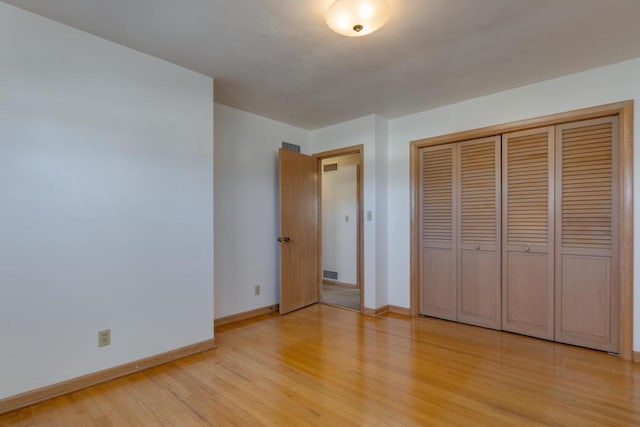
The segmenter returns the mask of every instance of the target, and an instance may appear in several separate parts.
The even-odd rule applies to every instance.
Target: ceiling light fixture
[[[332,30],[342,35],[353,37],[360,37],[371,33],[382,27],[388,21],[390,14],[390,8],[385,0],[337,0],[328,8],[325,18],[328,25]]]

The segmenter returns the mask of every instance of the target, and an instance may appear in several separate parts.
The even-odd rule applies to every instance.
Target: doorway
[[[356,148],[349,151],[332,152],[316,155],[320,161],[320,213],[321,223],[320,232],[321,236],[320,267],[321,278],[320,285],[320,302],[326,304],[362,312],[363,303],[361,260],[362,249],[361,242],[362,230],[361,181],[362,165],[360,148]]]
[[[363,146],[359,145],[320,153],[309,156],[284,149],[279,149],[280,205],[280,233],[276,240],[280,243],[280,296],[279,313],[285,314],[303,307],[320,302],[360,312],[364,312],[363,251],[364,222],[362,202],[363,198]],[[326,253],[333,259],[334,264],[323,267],[322,199],[323,163],[343,163],[347,170],[351,170],[350,176],[355,176],[356,209],[340,214],[342,221],[355,229],[355,281],[353,277],[353,239],[349,240],[351,250],[343,252],[329,236]],[[327,167],[327,172],[343,169],[339,164]],[[354,185],[348,184],[350,194],[353,194]],[[349,272],[339,265],[351,265]],[[343,185],[333,186],[339,190],[344,190]],[[342,235],[344,231],[339,231],[336,235]],[[322,161],[333,158],[331,162]],[[328,198],[333,197],[326,192]]]

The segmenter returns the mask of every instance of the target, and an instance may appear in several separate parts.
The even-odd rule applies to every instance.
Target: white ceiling
[[[216,100],[221,103],[307,129],[313,129],[374,113],[392,118],[514,87],[640,56],[640,0],[388,0],[392,8],[392,17],[388,24],[376,33],[362,38],[347,38],[331,32],[325,24],[323,14],[333,0],[4,0],[9,3],[88,32],[216,78]]]

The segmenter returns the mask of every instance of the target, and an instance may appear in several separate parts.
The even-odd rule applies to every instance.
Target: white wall
[[[5,397],[212,338],[213,293],[213,80],[0,2],[0,204],[0,399]],[[112,345],[98,349],[97,330],[111,328]]]
[[[410,201],[409,154],[410,141],[423,138],[578,109],[631,99],[636,103],[634,126],[636,130],[640,129],[639,105],[640,99],[640,59],[633,60],[495,94],[389,121],[389,157],[388,161],[389,179],[389,259],[389,264],[394,266],[388,276],[390,304],[406,307],[410,305]],[[640,264],[639,234],[640,204],[640,143],[636,137],[634,152],[635,183],[634,200],[635,207],[634,258],[634,268],[636,276],[634,283],[634,310],[635,314],[634,351],[640,351],[640,287],[637,269]]]
[[[357,173],[359,161],[359,155],[348,155],[335,158],[323,159],[322,164],[338,163],[338,170],[322,173],[322,258],[323,264],[322,269],[337,272],[338,276],[337,280],[344,283],[357,284],[358,203],[357,184]]]
[[[378,259],[377,239],[381,229],[386,236],[386,215],[385,202],[377,203],[378,194],[385,198],[386,190],[386,182],[381,180],[386,176],[378,170],[385,165],[377,159],[377,149],[384,148],[386,137],[375,133],[385,127],[384,119],[375,115],[365,117],[317,130],[311,132],[311,149],[315,153],[362,144],[364,148],[364,183],[364,194],[363,207],[365,215],[364,230],[364,275],[363,279],[364,305],[368,308],[376,308],[387,304],[386,277],[378,278],[377,274],[380,267],[377,263],[386,261],[386,257]],[[367,217],[367,212],[371,212],[371,221]],[[385,291],[378,293],[378,287]],[[383,211],[377,211],[378,207],[382,207]],[[386,256],[386,247],[382,251]]]
[[[279,303],[279,248],[276,240],[279,228],[277,151],[283,141],[301,145],[303,153],[310,154],[360,144],[364,144],[364,211],[372,214],[372,220],[364,220],[364,271],[365,307],[376,308],[387,304],[386,243],[380,251],[376,249],[377,233],[383,242],[386,238],[387,190],[385,166],[386,162],[387,124],[383,118],[373,115],[311,132],[222,105],[215,104],[215,245],[216,249],[215,272],[215,318],[219,318]],[[261,285],[261,295],[254,296],[255,285]],[[376,148],[382,151],[381,160],[376,160]],[[378,270],[383,274],[380,280],[375,280]],[[377,193],[383,201],[377,202]]]
[[[279,232],[278,151],[283,141],[301,145],[303,154],[309,152],[310,135],[307,131],[222,105],[215,104],[215,245],[216,249],[215,272],[215,313],[218,318],[279,303],[279,247],[276,241]],[[261,285],[261,294],[255,297],[253,288],[257,285]]]
[[[376,300],[375,309],[389,304],[388,299],[388,152],[389,148],[388,143],[388,120],[376,115],[374,124],[375,128],[375,152],[376,156],[375,160],[376,182],[376,210],[377,214],[376,223]]]

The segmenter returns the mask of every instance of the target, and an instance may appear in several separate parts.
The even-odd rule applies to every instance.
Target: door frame
[[[365,291],[364,280],[364,210],[363,206],[364,194],[364,144],[352,146],[316,153],[311,156],[318,159],[318,166],[320,178],[318,181],[318,192],[319,204],[318,202],[319,234],[319,280],[318,287],[320,293],[323,280],[322,251],[323,247],[322,234],[322,172],[321,163],[324,159],[356,154],[359,155],[359,166],[357,169],[357,196],[358,206],[357,247],[357,283],[360,290],[360,312],[364,314],[364,295]]]
[[[419,180],[418,165],[420,148],[474,139],[535,128],[610,116],[617,116],[619,121],[619,189],[619,216],[618,231],[620,238],[618,244],[618,262],[616,266],[620,283],[619,290],[619,356],[625,360],[640,359],[640,353],[633,353],[633,106],[633,99],[620,102],[501,124],[412,141],[410,145],[410,201],[411,205],[410,272],[410,313],[414,316],[419,315],[419,274],[420,262],[418,258],[419,250],[419,215],[418,196]]]

